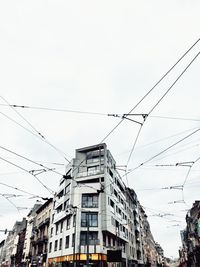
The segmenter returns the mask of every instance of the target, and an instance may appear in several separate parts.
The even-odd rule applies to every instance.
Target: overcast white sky
[[[8,0],[0,2],[0,80],[1,96],[11,104],[106,113],[126,114],[192,44],[199,38],[199,13],[200,1],[173,0],[169,1],[135,1],[60,1],[28,0],[20,1]],[[191,169],[184,191],[184,198],[187,205],[183,203],[167,204],[171,202],[182,200],[182,192],[178,190],[164,190],[159,188],[182,184],[190,167],[167,167],[156,166],[196,160],[199,156],[200,133],[198,132],[191,137],[132,173],[128,177],[129,186],[135,189],[141,203],[145,207],[155,239],[164,249],[166,256],[177,256],[180,243],[180,230],[184,228],[186,211],[199,196],[199,177],[200,167],[198,161]],[[29,109],[17,109],[50,143],[64,151],[69,159],[74,157],[75,149],[99,143],[114,126],[119,122],[118,118],[105,116]],[[1,146],[63,172],[66,161],[56,150],[14,122],[13,119],[34,133],[32,128],[9,107],[0,105]],[[128,167],[132,169],[190,133],[200,126],[200,122],[191,120],[177,120],[148,117],[143,127]],[[162,116],[200,119],[199,102],[200,97],[199,84],[199,58],[196,60],[153,112],[151,116]],[[125,165],[140,126],[126,119],[106,140],[108,147],[119,165]],[[48,192],[29,174],[0,159],[0,182],[43,196],[49,196]],[[200,44],[197,44],[194,48],[174,70],[133,113],[148,113],[154,105],[195,55],[199,52]],[[28,210],[21,210],[19,214],[16,208],[0,195],[0,229],[11,228],[16,220],[27,214]],[[0,194],[20,194],[24,196],[10,199],[18,207],[30,208],[36,200],[0,184]],[[10,161],[28,170],[41,168],[0,149],[0,157]],[[52,173],[46,173],[39,176],[44,183],[56,190],[60,176]],[[173,214],[163,218],[153,215],[165,213]],[[1,97],[0,104],[6,104]],[[1,240],[5,236],[1,234]]]

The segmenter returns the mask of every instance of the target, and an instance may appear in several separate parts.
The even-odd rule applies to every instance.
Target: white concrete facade
[[[62,264],[69,266],[73,258],[77,259],[78,264],[88,264],[90,260],[94,266],[107,266],[107,250],[122,250],[122,266],[127,266],[134,262],[142,262],[142,247],[138,211],[137,207],[138,203],[137,198],[133,190],[128,190],[122,180],[117,170],[115,161],[104,143],[96,146],[88,147],[76,150],[76,156],[67,167],[66,174],[60,181],[60,185],[54,200],[54,204],[49,232],[49,248],[48,257],[49,265]]]

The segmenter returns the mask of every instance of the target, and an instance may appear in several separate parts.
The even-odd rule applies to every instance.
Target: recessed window
[[[89,231],[88,236],[89,245],[96,245],[98,242],[98,232],[90,232]],[[85,231],[81,232],[80,237],[80,244],[83,245],[87,245],[88,241],[87,243],[87,232],[83,232]]]
[[[98,195],[96,194],[83,194],[82,197],[82,207],[85,208],[98,208]]]
[[[54,249],[54,251],[57,251],[58,244],[58,240],[55,240]]]
[[[60,238],[59,245],[59,250],[63,249],[62,248],[62,238]]]
[[[66,235],[65,242],[65,248],[69,248],[69,236],[70,238],[69,234],[67,237]]]
[[[52,249],[52,242],[50,242],[49,245],[49,253],[51,253]]]
[[[70,228],[70,218],[67,218],[66,225],[66,230],[69,230]]]
[[[81,226],[84,227],[88,227],[86,226],[93,227],[98,227],[98,213],[91,213],[93,212],[89,213],[83,212],[81,214]]]

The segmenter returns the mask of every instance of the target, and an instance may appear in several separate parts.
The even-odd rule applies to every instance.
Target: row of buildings
[[[180,264],[178,264],[182,267],[199,267],[200,265],[200,201],[195,201],[192,208],[189,210],[186,216],[186,229],[182,231],[181,232],[182,247],[179,251],[180,260]]]
[[[12,230],[8,232],[7,238],[0,243],[0,266],[4,267],[11,266],[36,266],[65,267],[72,266],[76,267],[81,266],[108,266],[112,267],[145,266],[164,266],[164,258],[163,251],[160,245],[155,242],[150,230],[150,226],[143,208],[140,203],[134,190],[125,186],[117,170],[116,163],[105,143],[80,149],[77,149],[75,157],[66,168],[66,173],[61,179],[56,193],[54,197],[50,198],[43,204],[37,202],[26,218],[20,222],[16,222]]]

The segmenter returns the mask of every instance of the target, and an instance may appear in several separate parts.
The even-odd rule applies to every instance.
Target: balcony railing
[[[103,174],[105,172],[102,170],[91,170],[87,172],[79,172],[77,175],[77,177],[85,177],[95,175]]]
[[[58,213],[55,213],[54,217],[54,221],[52,222],[56,223],[61,220],[68,216],[72,215],[73,213],[74,212],[70,209],[69,209],[62,211]]]

